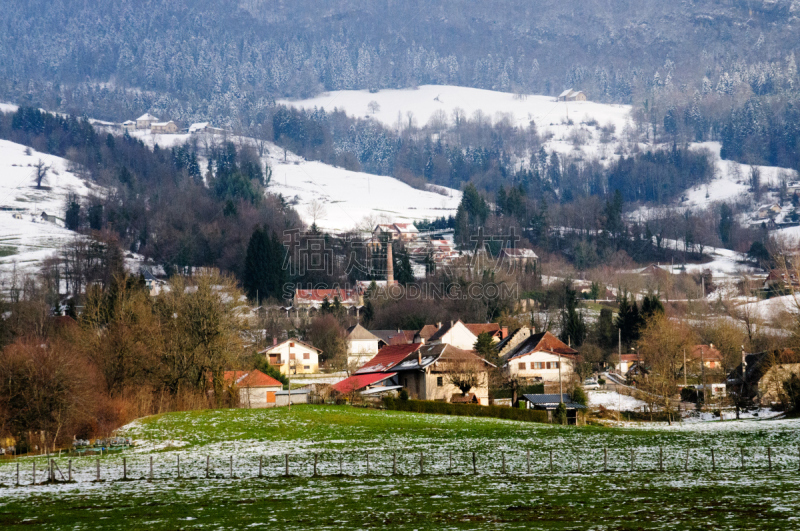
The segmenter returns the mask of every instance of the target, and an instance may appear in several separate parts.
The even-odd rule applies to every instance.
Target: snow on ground
[[[590,407],[603,407],[610,410],[621,411],[636,411],[640,410],[647,405],[645,402],[630,396],[624,395],[614,391],[604,391],[599,390],[595,391],[587,391]]]
[[[800,303],[800,299],[796,299],[792,294],[763,300],[759,300],[743,304],[740,308],[743,313],[768,321],[773,321],[781,317],[782,314],[788,313],[798,313],[798,303]]]
[[[30,150],[30,155],[26,154],[27,147],[0,139],[0,273],[9,273],[16,267],[18,271],[31,271],[38,268],[41,262],[67,241],[75,237],[75,233],[64,228],[63,221],[66,197],[70,192],[80,196],[87,196],[91,190],[85,181],[68,171],[68,160]],[[34,166],[40,160],[51,168],[42,189],[37,189],[33,179],[35,172]],[[41,218],[42,213],[58,217],[55,222],[46,221]]]
[[[610,124],[615,128],[614,137],[619,138],[630,120],[630,106],[603,104],[592,102],[558,102],[551,96],[530,95],[521,99],[510,93],[456,86],[436,85],[424,85],[416,89],[393,89],[371,93],[367,90],[355,90],[333,91],[307,100],[280,100],[279,103],[306,109],[323,108],[329,111],[336,109],[344,110],[348,115],[372,118],[391,128],[400,129],[409,123],[409,113],[413,113],[413,121],[419,126],[426,125],[437,111],[442,111],[450,124],[453,120],[453,110],[460,109],[467,118],[473,119],[478,110],[484,117],[496,122],[507,116],[513,125],[526,128],[533,120],[541,136],[554,135],[546,144],[546,149],[576,155],[576,149],[570,137],[575,132],[589,136],[580,150],[586,156],[604,158],[612,155],[611,143],[599,144],[600,128]],[[380,108],[374,114],[370,111],[369,106],[374,100]]]
[[[272,178],[267,192],[283,195],[295,208],[305,223],[310,226],[315,219],[310,207],[315,200],[322,208],[315,222],[320,229],[331,231],[348,231],[360,226],[371,226],[378,222],[408,222],[454,215],[461,199],[461,191],[437,186],[427,190],[416,189],[392,177],[345,170],[319,162],[309,161],[291,152],[287,152],[285,159],[283,149],[269,142],[263,160],[272,170]],[[137,131],[131,134],[151,146],[157,144],[164,149],[185,143],[193,137],[188,134],[165,134],[153,135],[146,131]],[[255,141],[244,137],[229,137],[233,142],[244,143]],[[212,138],[210,134],[207,140],[221,142],[223,137]],[[201,146],[206,138],[201,134]],[[204,159],[200,166],[206,168]]]

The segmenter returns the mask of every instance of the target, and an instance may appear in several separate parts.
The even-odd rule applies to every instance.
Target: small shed
[[[308,403],[308,396],[310,393],[310,389],[296,389],[291,391],[283,390],[276,392],[276,406],[285,406],[289,405],[289,401],[291,397],[291,404],[304,404]]]
[[[568,394],[525,394],[521,398],[526,401],[526,409],[530,409],[543,410],[548,412],[548,420],[552,422],[553,418],[553,413],[561,402],[565,403],[567,413],[567,420],[568,424],[573,425],[577,424],[577,411],[588,409],[587,407],[572,401]]]

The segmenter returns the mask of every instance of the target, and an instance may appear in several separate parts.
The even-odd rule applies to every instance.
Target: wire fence
[[[142,480],[279,478],[284,477],[472,475],[506,475],[529,476],[608,473],[708,473],[734,471],[800,472],[800,448],[778,447],[695,448],[660,447],[626,448],[542,449],[492,452],[432,450],[408,451],[331,451],[270,455],[227,455],[172,452],[149,455],[133,454],[125,457],[89,458],[70,458],[46,457],[19,460],[0,465],[0,486],[18,486],[48,483],[122,481]]]

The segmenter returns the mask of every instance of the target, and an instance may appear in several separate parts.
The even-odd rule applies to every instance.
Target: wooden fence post
[[[449,461],[448,474],[452,474],[452,451],[448,451]]]
[[[285,454],[285,476],[289,477],[289,455],[287,454]]]
[[[768,463],[769,471],[773,470],[772,469],[771,449],[771,448],[772,447],[769,447],[767,448],[768,452]]]
[[[54,459],[50,457],[49,462],[49,478],[50,482],[54,482],[56,480],[55,475]]]
[[[550,474],[551,473],[552,475],[553,471],[553,452],[552,448],[549,452]]]
[[[659,468],[660,472],[663,472],[664,471],[663,462],[663,447],[659,447]]]
[[[19,486],[20,484],[20,466],[18,461],[16,464],[16,485]]]
[[[340,454],[338,458],[339,461],[340,475],[343,475],[343,458],[341,454]]]
[[[234,476],[233,463],[233,456],[230,456],[229,463],[229,469],[230,477],[232,478],[236,477]]]
[[[123,458],[123,478],[124,480],[127,479],[127,469],[126,458]]]
[[[424,455],[422,451],[420,451],[420,475],[424,474]]]
[[[715,472],[716,467],[715,466],[715,452],[713,446],[711,449],[712,467],[712,472]]]
[[[96,462],[96,477],[97,481],[100,481],[100,459],[98,458]]]
[[[740,447],[740,453],[741,467],[743,471],[745,468],[744,449],[744,447]]]
[[[180,456],[178,453],[177,458],[177,477],[180,478]]]
[[[210,455],[207,455],[206,460],[206,478],[209,478],[210,476]]]
[[[153,458],[154,457],[150,456],[149,463],[149,480],[152,481],[153,479]]]
[[[369,453],[367,450],[366,455],[366,474],[369,475],[370,473]]]
[[[33,461],[33,468],[32,481],[32,485],[35,485],[36,483],[36,463],[37,462]]]
[[[72,474],[72,462],[71,458],[68,462],[68,481],[71,482],[72,482],[73,477]]]
[[[608,451],[607,447],[604,447],[604,465],[603,470],[605,473],[608,469]]]
[[[530,475],[531,471],[530,451],[528,448],[527,453],[526,459],[527,467],[527,474]]]
[[[635,468],[634,461],[634,450],[635,449],[631,448],[630,453],[630,461],[631,465],[630,466],[631,472],[633,472]]]
[[[502,474],[505,475],[506,473],[506,467],[505,452],[501,452],[502,462]]]
[[[476,476],[477,474],[476,453],[476,452],[473,451],[472,454],[473,472]]]
[[[313,474],[315,476],[317,476],[317,472],[318,454],[316,453],[314,453],[314,457]]]
[[[263,456],[259,456],[259,462],[258,477],[260,478],[262,477],[263,463]],[[316,453],[315,455],[315,476],[316,474]]]

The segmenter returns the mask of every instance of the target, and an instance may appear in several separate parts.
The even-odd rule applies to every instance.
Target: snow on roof
[[[395,223],[394,225],[398,230],[399,232],[404,233],[418,233],[417,228],[413,224],[409,223]]]
[[[559,95],[559,98],[565,97],[569,95],[573,92],[573,89],[571,88],[566,90]]]
[[[146,113],[138,118],[137,117],[137,121],[155,121],[159,119],[153,116],[148,113]]]
[[[126,120],[128,121],[123,122],[123,125],[130,125],[135,124],[135,121],[131,120]]]
[[[166,126],[171,123],[175,123],[173,121],[170,121],[166,122],[155,122],[150,125],[152,126]]]
[[[189,128],[189,133],[192,133],[203,130],[211,125],[210,122],[202,122],[200,123],[196,123],[192,124]]]

